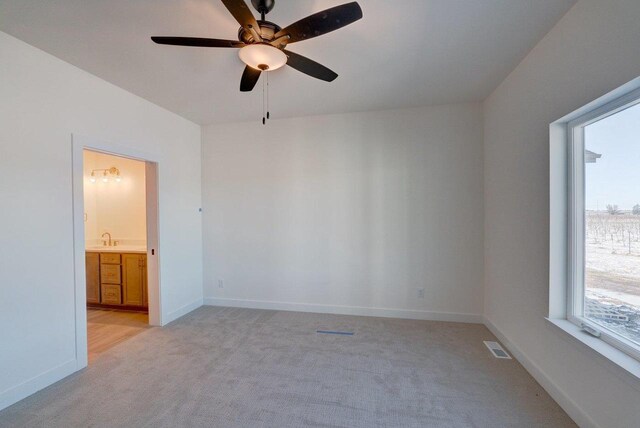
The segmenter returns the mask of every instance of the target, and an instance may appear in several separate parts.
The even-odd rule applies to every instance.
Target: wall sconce
[[[96,183],[98,177],[97,172],[102,172],[101,176],[102,176],[101,180],[105,183],[109,182],[111,178],[116,182],[121,182],[122,178],[119,169],[115,167],[112,167],[108,169],[96,169],[92,170],[89,179],[91,183]]]

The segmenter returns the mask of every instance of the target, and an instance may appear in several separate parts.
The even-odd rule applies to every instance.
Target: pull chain
[[[266,120],[270,119],[269,104],[269,72],[265,71],[264,73],[265,75],[262,80],[262,114],[263,112],[262,124],[266,126]],[[266,90],[265,87],[265,79],[266,81]]]
[[[262,124],[264,125],[266,124],[265,113],[265,80],[263,77],[262,82],[262,99],[263,97],[262,104],[262,114],[263,112]],[[265,74],[269,75],[266,73],[265,73]]]

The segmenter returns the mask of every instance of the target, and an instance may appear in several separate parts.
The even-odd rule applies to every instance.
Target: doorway
[[[83,181],[85,240],[88,361],[89,364],[102,353],[142,332],[148,327],[147,252],[145,162],[124,157],[83,149],[84,176]]]
[[[74,254],[75,266],[76,353],[78,368],[84,367],[114,346],[137,335],[153,325],[161,325],[158,249],[158,184],[157,180],[158,160],[153,156],[136,152],[130,149],[74,135],[73,143]]]

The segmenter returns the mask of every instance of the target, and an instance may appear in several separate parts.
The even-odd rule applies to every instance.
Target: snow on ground
[[[605,214],[587,215],[587,230],[585,256],[585,282],[586,316],[598,323],[640,343],[640,234],[637,228],[640,223],[640,216],[616,216]]]
[[[628,254],[628,248],[625,244],[615,243],[618,245],[613,245],[609,242],[605,243],[599,243],[587,242],[586,255],[586,262],[587,268],[598,272],[613,273],[633,279],[637,281],[638,294],[640,294],[640,242],[632,244],[632,253]]]
[[[592,298],[599,301],[604,302],[611,304],[627,304],[632,307],[636,308],[640,311],[640,296],[613,291],[605,289],[595,288],[588,288],[588,295]]]

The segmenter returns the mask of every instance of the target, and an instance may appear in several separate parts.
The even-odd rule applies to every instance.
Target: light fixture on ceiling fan
[[[287,62],[287,56],[280,50],[266,43],[247,45],[240,49],[238,53],[241,60],[248,66],[254,69],[264,71],[273,71],[284,66]]]
[[[319,36],[344,27],[362,18],[363,14],[358,2],[353,2],[330,8],[311,15],[283,28],[272,22],[266,21],[265,16],[275,7],[275,0],[251,0],[253,7],[260,13],[261,19],[257,21],[244,0],[220,0],[241,26],[238,32],[238,41],[206,38],[182,37],[150,37],[155,43],[169,45],[200,47],[239,48],[239,57],[246,65],[240,82],[240,91],[247,92],[253,89],[263,72],[270,72],[287,65],[305,74],[324,81],[331,82],[337,78],[337,73],[310,59],[285,49],[287,45]],[[265,123],[265,118],[263,113],[263,123]]]

